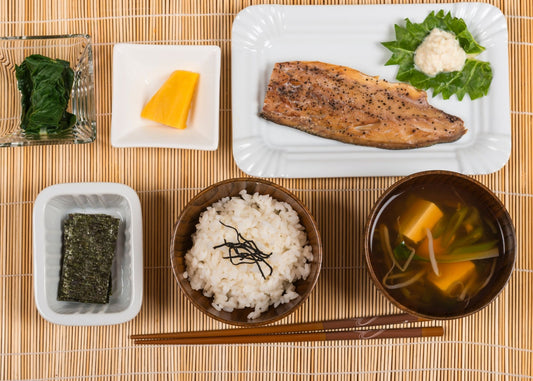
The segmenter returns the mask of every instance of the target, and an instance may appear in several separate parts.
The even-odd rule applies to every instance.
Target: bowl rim
[[[323,252],[323,247],[320,232],[316,221],[311,213],[304,203],[297,198],[294,194],[287,189],[273,182],[259,178],[249,177],[240,177],[223,180],[215,183],[203,189],[193,197],[189,201],[182,210],[173,228],[173,232],[171,237],[170,256],[172,270],[175,280],[182,292],[186,297],[195,307],[203,313],[220,322],[237,326],[245,326],[249,327],[266,325],[282,319],[298,310],[307,299],[315,288],[322,268]],[[313,262],[316,262],[317,269],[309,287],[307,291],[300,295],[300,300],[290,309],[267,320],[259,321],[236,321],[225,319],[212,313],[201,306],[195,298],[190,295],[183,285],[177,273],[177,265],[175,262],[175,244],[178,227],[185,215],[185,211],[193,201],[201,197],[219,186],[234,183],[240,183],[243,182],[254,182],[269,186],[281,191],[293,199],[302,209],[311,222],[317,242],[318,252],[313,251]]]
[[[374,284],[383,295],[398,308],[411,314],[425,319],[438,320],[450,320],[462,318],[478,312],[486,307],[494,301],[503,290],[508,283],[513,272],[516,260],[516,231],[512,219],[504,205],[501,201],[490,188],[473,178],[457,172],[445,170],[429,170],[412,174],[401,179],[390,186],[378,199],[374,204],[367,218],[364,231],[364,250],[366,267]],[[512,250],[508,253],[511,256],[508,274],[504,275],[505,278],[502,287],[496,292],[482,305],[470,311],[448,316],[440,316],[425,314],[412,309],[404,305],[398,301],[385,289],[376,275],[371,262],[371,239],[370,230],[383,206],[384,202],[388,200],[389,196],[393,193],[401,186],[418,178],[435,175],[440,176],[446,176],[458,178],[471,184],[477,187],[482,191],[490,196],[494,201],[503,210],[503,217],[509,221],[509,228],[511,232],[510,239]]]

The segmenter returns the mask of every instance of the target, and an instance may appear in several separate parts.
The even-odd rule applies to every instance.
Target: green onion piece
[[[446,247],[449,246],[454,236],[464,220],[467,215],[469,211],[469,207],[462,207],[457,210],[453,215],[450,220],[442,237],[441,242],[442,246]]]
[[[448,223],[448,218],[446,218],[446,215],[439,219],[438,221],[435,225],[432,230],[433,237],[434,239],[438,239],[444,232]]]
[[[401,271],[405,271],[408,267],[415,255],[415,250],[407,245],[403,241],[394,248],[394,254],[397,260],[396,265]],[[404,262],[400,265],[400,261]]]
[[[463,246],[452,251],[451,250],[450,256],[454,255],[458,255],[467,254],[486,251],[496,248],[497,250],[497,245],[498,241],[496,240],[491,240],[493,241],[489,241],[475,244],[467,246]]]
[[[495,258],[499,256],[499,251],[497,247],[483,251],[475,252],[470,252],[458,254],[450,255],[439,257],[438,262],[441,263],[454,263],[459,262],[480,260],[484,259]]]
[[[407,260],[410,255],[412,251],[405,243],[403,240],[400,244],[395,247],[394,246],[393,252],[396,257],[397,261],[398,260],[404,261]]]
[[[477,226],[477,227],[473,229],[470,233],[460,239],[454,241],[450,247],[450,250],[454,251],[454,249],[458,248],[475,244],[478,241],[483,237],[484,231],[483,227],[481,226]]]
[[[482,224],[479,212],[477,208],[471,206],[469,216],[465,218],[464,224],[465,226],[469,225],[474,226],[478,226],[482,225]]]
[[[455,263],[459,262],[479,260],[498,257],[499,255],[499,250],[497,246],[498,241],[494,240],[495,241],[490,241],[462,247],[454,250],[449,254],[436,257],[436,263]],[[417,256],[419,255],[414,255],[413,260],[424,262],[429,262],[428,258]]]
[[[499,256],[499,251],[497,247],[491,249],[483,251],[466,253],[436,257],[436,263],[456,263],[460,262],[480,260],[484,259],[495,258]],[[415,255],[412,259],[422,262],[429,262],[429,259]]]

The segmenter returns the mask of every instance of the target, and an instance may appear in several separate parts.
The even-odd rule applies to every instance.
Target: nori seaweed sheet
[[[75,213],[68,215],[64,222],[63,237],[63,253],[58,293],[58,300],[105,304],[109,302],[109,298],[111,291],[111,269],[116,247],[120,219],[104,214],[89,214]]]

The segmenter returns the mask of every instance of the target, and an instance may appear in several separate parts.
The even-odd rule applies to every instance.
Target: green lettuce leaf
[[[432,29],[437,28],[454,34],[462,47],[469,57],[476,56],[486,49],[477,43],[467,28],[466,23],[462,19],[453,17],[442,10],[437,13],[431,12],[422,23],[412,23],[409,19],[405,20],[405,28],[395,24],[396,40],[381,43],[393,53],[385,65],[399,65],[396,79],[403,82],[407,82],[422,90],[433,89],[433,96],[441,94],[444,99],[448,99],[455,94],[460,101],[467,93],[472,100],[487,95],[493,76],[490,63],[468,57],[461,71],[439,73],[435,76],[431,77],[416,69],[414,62],[415,51]]]
[[[16,76],[18,83],[18,87],[22,95],[21,101],[22,105],[21,128],[28,133],[37,134],[44,133],[57,134],[71,128],[75,124],[76,116],[66,111],[69,100],[74,78],[74,74],[67,61],[50,58],[36,54],[26,57],[20,66],[15,67]]]

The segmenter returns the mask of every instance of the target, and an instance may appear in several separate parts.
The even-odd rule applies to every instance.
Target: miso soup
[[[398,301],[408,308],[425,315],[438,316],[459,315],[480,299],[490,281],[494,277],[504,251],[502,230],[489,209],[480,200],[456,186],[448,186],[441,184],[417,185],[392,197],[387,205],[378,216],[371,232],[371,259],[375,273],[385,290]]]

